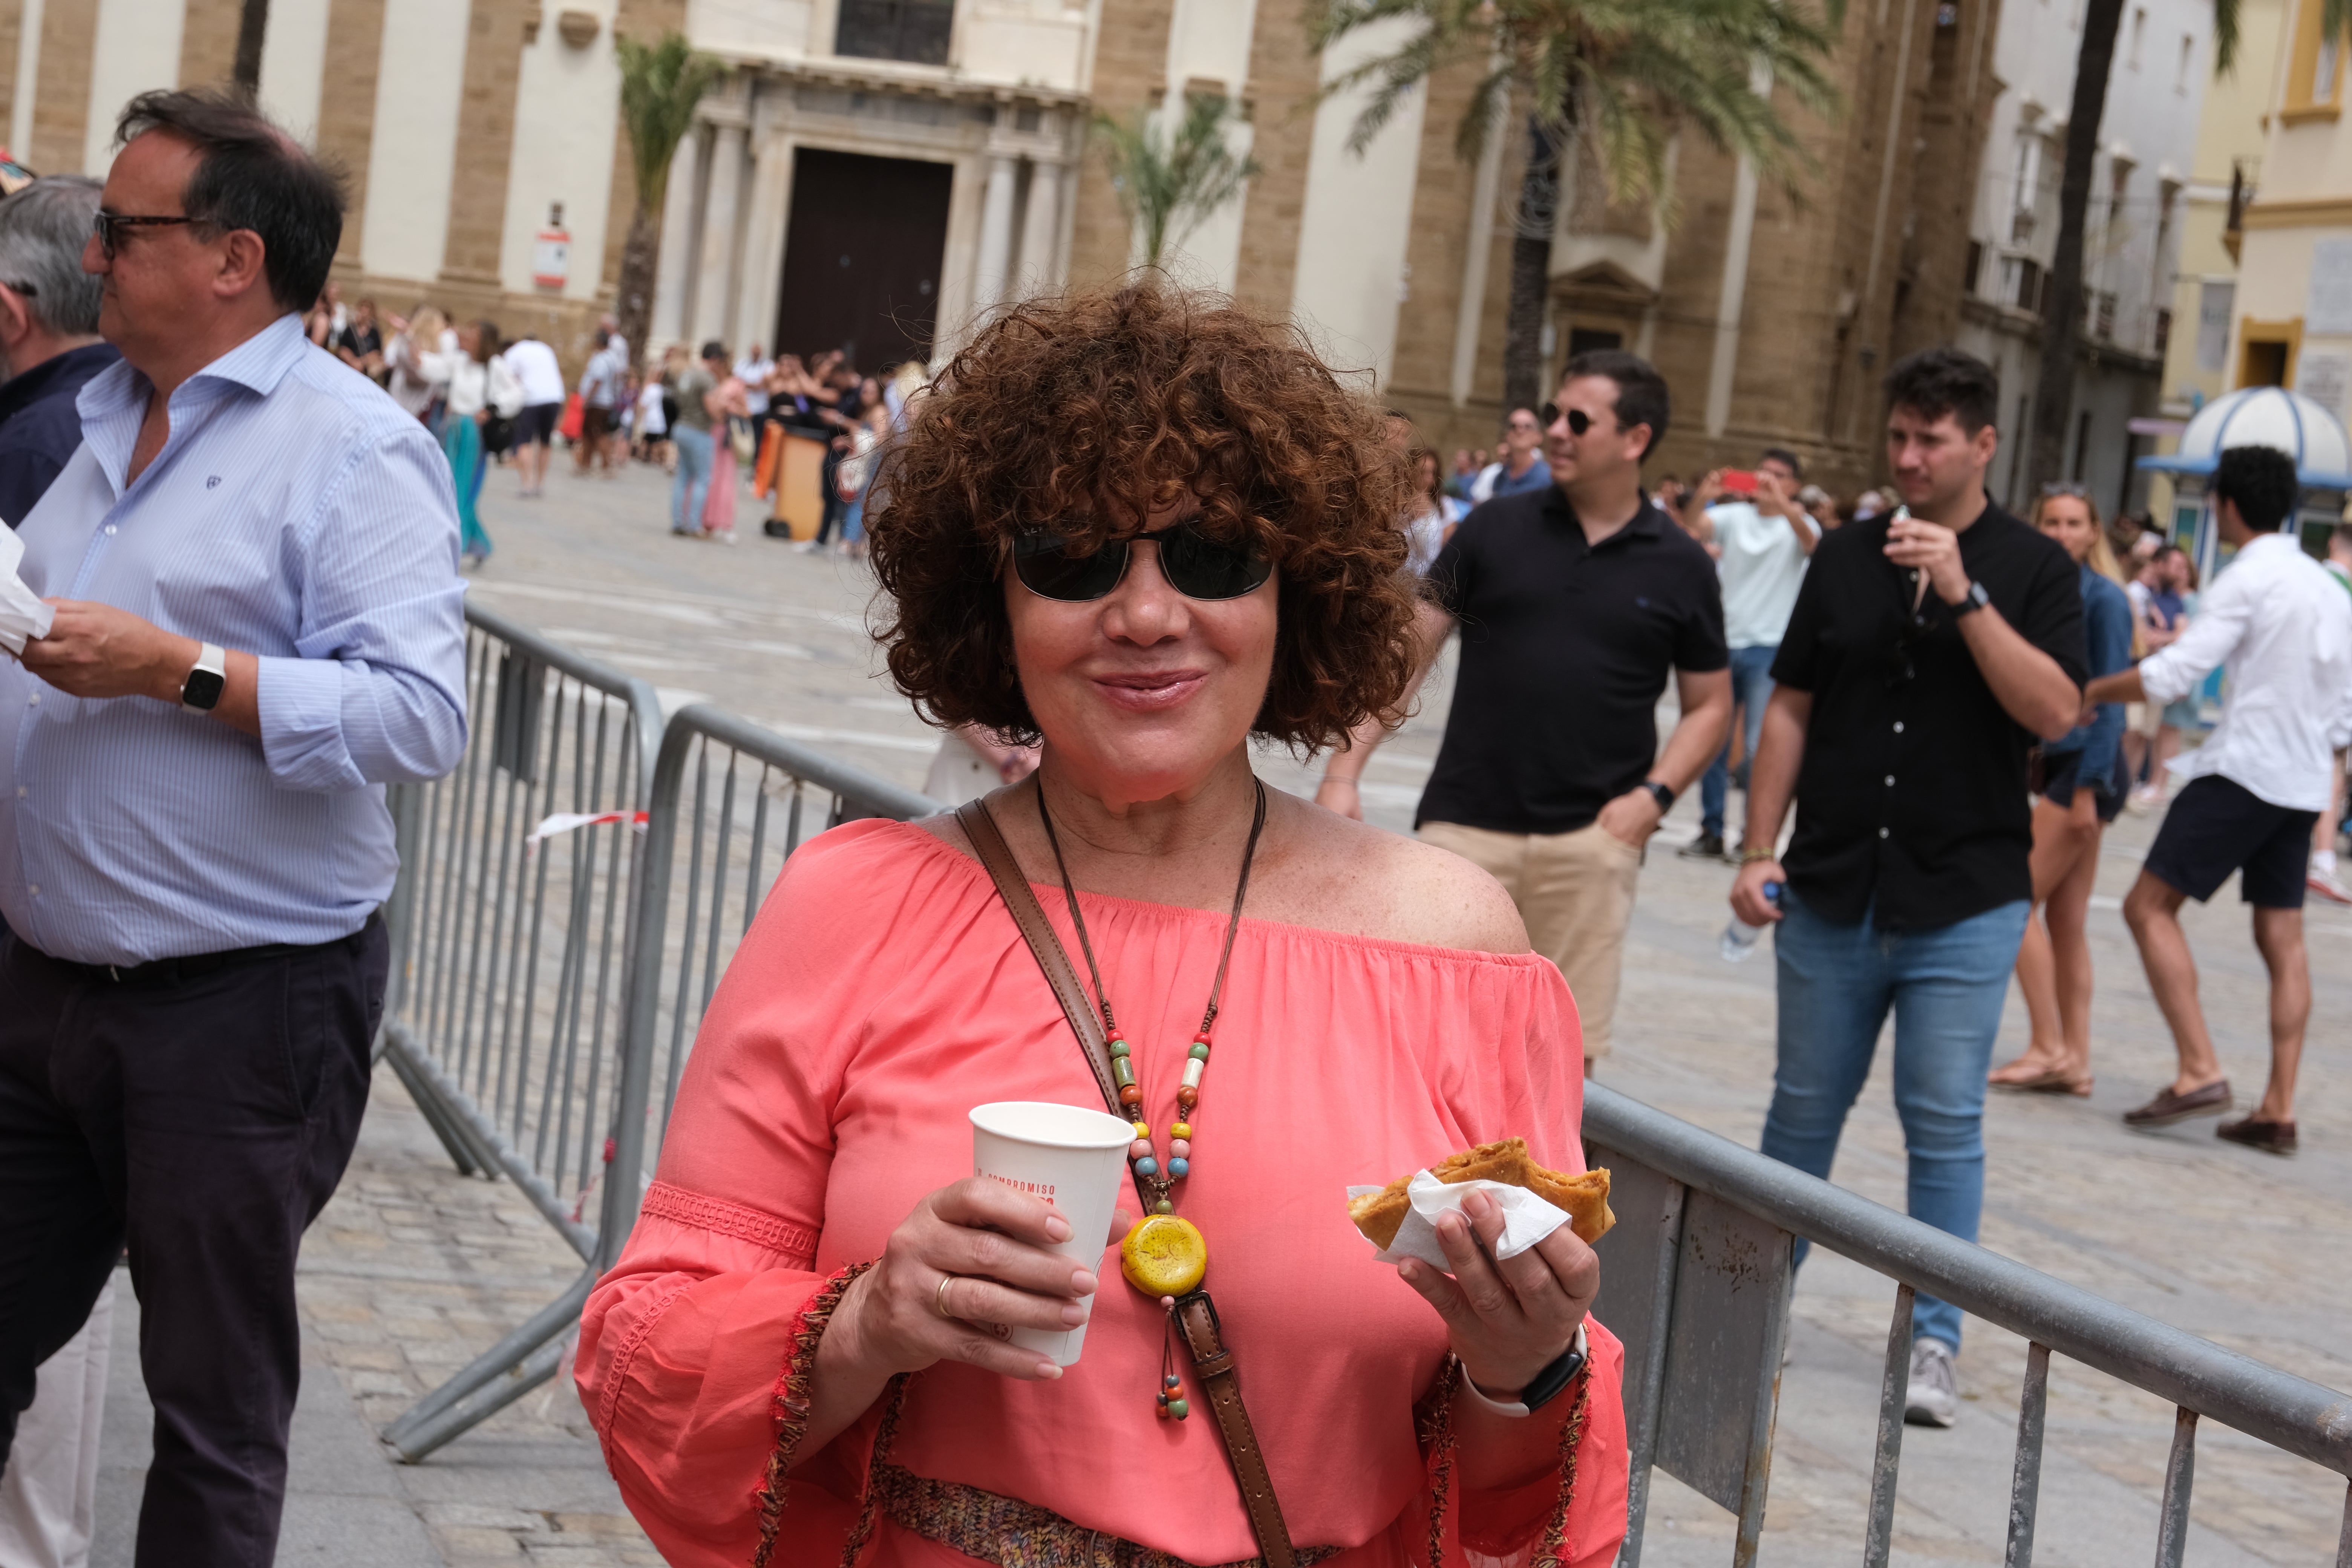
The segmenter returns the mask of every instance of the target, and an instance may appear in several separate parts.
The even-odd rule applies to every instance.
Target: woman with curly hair
[[[1573,1002],[1496,883],[1461,859],[1259,785],[1252,742],[1323,748],[1409,697],[1414,594],[1398,527],[1411,481],[1377,411],[1343,389],[1291,331],[1173,290],[1145,285],[1010,310],[953,361],[885,461],[886,503],[868,523],[893,679],[932,721],[1043,744],[1036,773],[984,798],[984,818],[845,824],[796,852],[742,944],[704,1020],[635,1232],[586,1308],[575,1375],[625,1499],[671,1563],[909,1564],[1464,1564],[1472,1554],[1601,1568],[1622,1536],[1627,1483],[1620,1343],[1587,1317],[1600,1266],[1568,1227],[1496,1264],[1501,1213],[1481,1195],[1437,1226],[1450,1269],[1378,1261],[1344,1206],[1350,1184],[1381,1184],[1468,1144],[1520,1135],[1541,1163],[1580,1169],[1580,1047]],[[1103,1103],[1063,1009],[978,856],[1002,837],[1101,1014],[1139,1139],[1129,1152],[1138,1187],[1204,1236],[1223,1342],[1243,1363],[1248,1410],[1278,1521],[1236,1484],[1214,1362],[1174,1355],[1168,1302],[1048,1248],[1071,1234],[1055,1207],[972,1174],[970,1110],[1002,1100]],[[1066,1369],[1003,1336],[1090,1323],[1082,1359]]]

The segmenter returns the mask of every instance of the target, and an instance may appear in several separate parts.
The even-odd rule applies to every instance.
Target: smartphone
[[[1727,493],[1752,496],[1758,492],[1758,475],[1754,470],[1724,470],[1721,476],[1722,484]]]

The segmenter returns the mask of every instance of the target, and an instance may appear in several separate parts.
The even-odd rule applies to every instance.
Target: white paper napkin
[[[16,574],[24,548],[22,540],[13,529],[0,525],[0,646],[13,656],[21,657],[26,639],[47,637],[54,622],[54,607],[45,604]]]
[[[1500,1204],[1504,1228],[1493,1253],[1498,1261],[1514,1258],[1538,1244],[1572,1216],[1528,1188],[1487,1180],[1445,1184],[1425,1169],[1415,1173],[1406,1190],[1412,1208],[1402,1221],[1390,1248],[1375,1250],[1376,1260],[1393,1264],[1412,1257],[1450,1273],[1452,1268],[1434,1230],[1434,1222],[1442,1214],[1458,1209],[1463,1199],[1472,1193],[1486,1193]],[[1350,1200],[1382,1191],[1381,1186],[1365,1185],[1348,1188]]]

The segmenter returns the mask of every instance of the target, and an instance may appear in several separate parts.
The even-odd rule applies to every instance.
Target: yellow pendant
[[[1205,1277],[1206,1242],[1201,1231],[1188,1221],[1171,1215],[1155,1215],[1144,1217],[1130,1229],[1121,1245],[1121,1272],[1131,1284],[1153,1299],[1182,1296],[1198,1288]]]

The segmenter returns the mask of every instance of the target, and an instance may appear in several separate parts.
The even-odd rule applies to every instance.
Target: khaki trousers
[[[1525,922],[1533,950],[1556,963],[1568,983],[1579,1012],[1585,1058],[1595,1060],[1608,1054],[1621,974],[1622,952],[1643,852],[1610,836],[1596,823],[1578,831],[1553,835],[1512,834],[1447,823],[1429,821],[1418,830],[1420,839],[1460,855],[1495,877],[1513,899]]]

